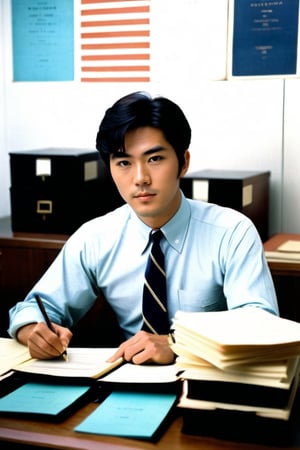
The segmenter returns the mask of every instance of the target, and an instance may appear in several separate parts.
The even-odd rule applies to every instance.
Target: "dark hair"
[[[189,148],[191,137],[191,128],[184,114],[177,104],[166,98],[162,97],[151,98],[151,96],[143,92],[135,92],[120,99],[111,107],[107,110],[99,127],[96,140],[96,147],[105,163],[109,166],[109,155],[117,152],[124,148],[125,135],[128,131],[147,126],[153,127],[161,130],[165,138],[172,146],[176,153],[179,165],[179,174],[184,164],[184,153]]]

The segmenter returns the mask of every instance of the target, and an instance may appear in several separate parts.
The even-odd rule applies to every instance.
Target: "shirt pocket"
[[[221,288],[222,287],[210,287],[209,289],[185,290],[178,290],[179,309],[183,311],[197,312],[206,311],[221,311],[227,309],[226,301]]]

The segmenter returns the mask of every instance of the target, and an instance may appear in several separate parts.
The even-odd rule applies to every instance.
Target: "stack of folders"
[[[278,317],[259,308],[247,307],[234,310],[217,312],[177,312],[174,321],[174,342],[171,347],[177,355],[176,364],[183,380],[183,390],[178,406],[183,410],[183,432],[194,434],[214,434],[226,438],[253,441],[259,436],[259,440],[278,443],[281,438],[291,436],[290,432],[292,411],[296,409],[295,400],[297,395],[300,365],[300,324],[289,320]]]
[[[266,250],[265,255],[268,261],[278,262],[285,261],[285,262],[300,263],[300,240],[288,240],[283,243],[273,250]]]

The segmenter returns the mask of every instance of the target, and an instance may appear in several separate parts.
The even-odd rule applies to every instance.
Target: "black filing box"
[[[84,222],[112,210],[123,203],[105,165],[101,159],[98,151],[89,149],[59,148],[47,148],[43,149],[10,152],[11,189],[10,187],[12,226],[13,231],[22,232],[65,234],[71,234]]]
[[[247,216],[252,220],[258,231],[263,242],[269,238],[269,184],[270,172],[231,170],[215,170],[207,169],[187,174],[181,181],[181,188],[186,197],[213,203],[232,208],[241,212]]]

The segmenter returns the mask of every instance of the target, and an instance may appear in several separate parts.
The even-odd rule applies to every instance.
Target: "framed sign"
[[[299,0],[278,0],[274,1],[250,0],[229,0],[229,36],[228,59],[228,76],[236,77],[251,76],[297,76],[298,33],[299,13]]]

